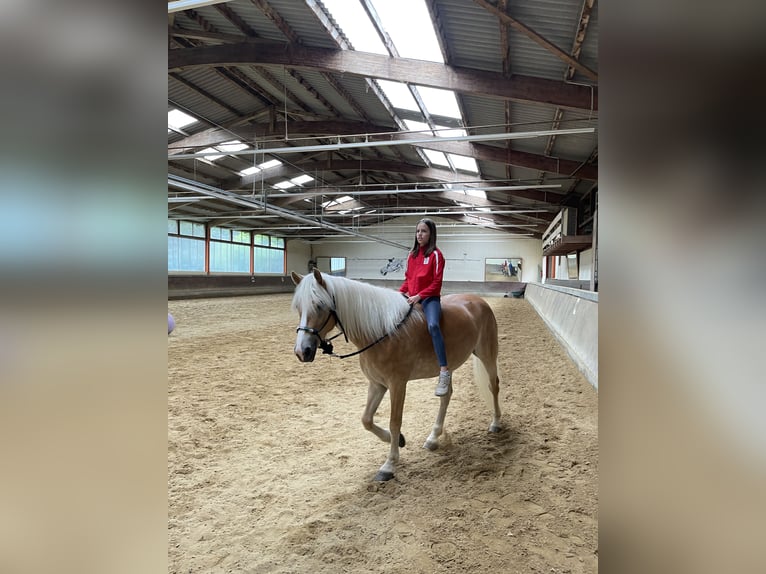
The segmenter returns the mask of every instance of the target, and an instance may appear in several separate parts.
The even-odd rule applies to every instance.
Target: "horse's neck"
[[[373,286],[349,280],[340,281],[335,294],[336,302],[336,309],[348,337],[351,342],[358,346],[364,346],[388,333],[394,329],[397,322],[406,312],[406,303],[403,307],[404,300],[396,297],[392,297],[388,290]]]

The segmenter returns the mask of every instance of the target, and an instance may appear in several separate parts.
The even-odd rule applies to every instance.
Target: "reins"
[[[410,305],[407,312],[400,322],[396,325],[392,331],[386,333],[373,342],[354,352],[342,355],[334,354],[333,349],[332,340],[338,337],[342,334],[348,343],[348,339],[345,330],[334,308],[330,312],[326,320],[318,330],[310,327],[297,327],[296,332],[301,331],[307,332],[318,337],[320,341],[319,346],[324,354],[343,359],[351,357],[360,354],[376,345],[397,331],[404,323],[412,312],[414,305]],[[330,319],[330,317],[334,317],[337,325],[341,332],[328,339],[322,339],[320,333]]]

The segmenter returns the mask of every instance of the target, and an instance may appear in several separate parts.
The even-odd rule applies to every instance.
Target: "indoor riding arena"
[[[597,7],[594,0],[508,1],[465,0],[238,0],[168,2],[168,557],[170,573],[552,573],[595,574],[598,570],[598,142]],[[389,437],[397,365],[410,361],[416,345],[401,345],[385,366],[364,370],[371,358],[406,337],[431,340],[419,301],[411,300],[413,316],[362,345],[352,334],[380,314],[378,297],[414,290],[416,269],[429,265],[428,286],[441,294],[444,339],[470,340],[472,325],[455,337],[448,301],[474,294],[492,310],[481,319],[499,380],[500,428],[498,432],[470,359],[452,368],[451,398],[434,396],[439,371],[435,353],[424,359],[434,374],[407,383],[394,477],[377,474],[396,448],[366,429],[362,421],[374,375],[387,390],[370,426]],[[441,406],[449,404],[437,448],[424,448]],[[293,279],[327,297],[301,308]],[[365,294],[352,318],[338,286]]]

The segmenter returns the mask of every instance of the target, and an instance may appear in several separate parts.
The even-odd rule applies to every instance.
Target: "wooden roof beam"
[[[347,50],[297,46],[279,43],[259,44],[241,42],[237,44],[228,44],[171,50],[168,54],[168,67],[171,72],[186,68],[229,65],[282,65],[298,69],[312,69],[336,73],[344,73],[370,78],[378,78],[498,98],[557,105],[567,108],[598,110],[598,88],[594,86],[584,86],[529,76],[513,75],[508,79],[501,74],[412,59],[388,57],[376,54]]]
[[[473,0],[479,5],[497,17],[502,22],[512,27],[526,36],[566,63],[575,68],[587,77],[596,82],[598,81],[598,77],[597,73],[581,63],[575,58],[524,24],[508,15],[486,0]]]

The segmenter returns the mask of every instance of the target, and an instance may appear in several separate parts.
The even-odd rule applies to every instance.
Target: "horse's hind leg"
[[[423,447],[429,450],[436,450],[438,447],[438,437],[442,434],[445,417],[452,393],[452,386],[450,385],[447,395],[441,396],[439,410],[431,432],[424,444]]]
[[[479,393],[493,412],[493,416],[488,430],[493,433],[501,430],[500,418],[501,414],[499,403],[499,379],[497,372],[496,354],[477,349],[474,353],[475,354],[474,365],[474,377]]]

